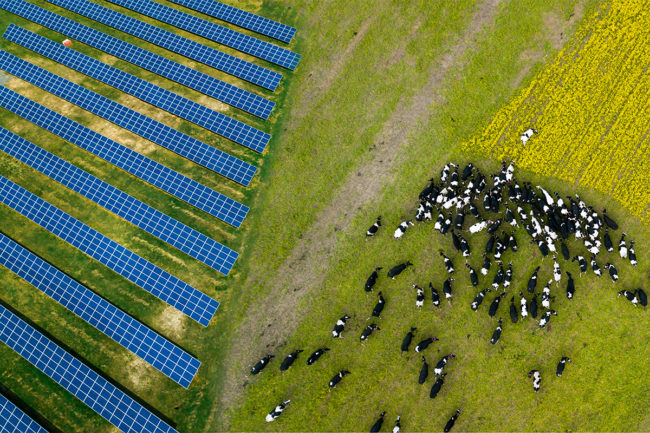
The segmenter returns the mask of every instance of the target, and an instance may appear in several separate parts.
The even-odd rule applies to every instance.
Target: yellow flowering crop
[[[525,90],[499,111],[484,132],[479,137],[465,144],[467,150],[499,159],[512,158],[521,167],[546,175],[577,182],[613,196],[644,222],[650,221],[650,12],[646,0],[615,0],[589,19],[552,63],[541,72]],[[519,138],[522,132],[531,126],[540,132],[524,145]]]

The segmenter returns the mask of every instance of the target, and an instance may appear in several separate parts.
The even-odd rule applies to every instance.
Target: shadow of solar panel
[[[124,433],[178,433],[174,429],[86,365],[9,311],[0,304],[0,340],[53,380]]]
[[[60,271],[7,237],[0,233],[0,263],[8,269],[106,335],[185,388],[189,387],[200,365],[199,361],[180,348]]]
[[[212,77],[145,50],[44,9],[21,0],[1,0],[0,7],[10,12],[63,34],[141,67],[218,99],[223,82]],[[209,62],[212,67],[270,90],[274,91],[282,78],[280,74],[218,51],[213,49],[209,57],[205,57],[201,63]]]
[[[240,226],[249,209],[244,205],[152,160],[49,109],[26,98],[8,88],[0,87],[0,106],[1,106],[93,154],[109,162],[131,174],[202,210],[235,226]]]
[[[48,433],[47,431],[22,411],[5,397],[0,394],[0,433]]]
[[[88,226],[4,177],[0,175],[0,201],[17,212],[114,271],[133,283],[182,312],[206,327],[216,311],[219,303],[206,295]]]
[[[295,28],[289,26],[249,12],[212,0],[168,0],[172,2],[204,14],[255,32],[261,34],[268,36],[286,43],[290,43],[293,37],[296,32]]]
[[[234,171],[253,172],[257,169],[249,164],[159,122],[126,107],[98,94],[39,67],[0,50],[0,68],[13,75],[39,87],[88,111],[114,123],[174,152],[223,175],[230,174]]]
[[[286,49],[241,33],[170,7],[148,0],[108,0],[110,2],[157,20],[229,47],[289,69],[294,70],[299,62],[300,56],[292,51]],[[71,0],[76,4],[75,8],[82,7],[89,13],[87,9],[93,9],[92,15],[104,16],[113,13],[101,10],[93,6],[86,7],[86,0]],[[67,6],[71,1],[47,0],[60,5],[64,2]]]
[[[220,272],[227,274],[234,264],[238,256],[236,252],[129,195],[85,171],[80,169],[4,128],[0,128],[0,150],[28,165],[117,215]]]

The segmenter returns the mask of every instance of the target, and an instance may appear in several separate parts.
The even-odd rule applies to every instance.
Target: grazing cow
[[[514,173],[514,161],[511,161],[506,171],[506,180],[509,184],[512,181]]]
[[[517,252],[518,251],[518,247],[516,239],[514,235],[514,231],[510,233],[508,240],[508,245],[507,245],[513,252]]]
[[[561,252],[564,259],[565,260],[569,260],[570,258],[570,256],[568,248],[564,242],[562,240],[561,242]]]
[[[494,332],[493,333],[491,340],[490,339],[491,344],[496,344],[500,338],[502,331],[502,319],[500,318],[498,322],[498,324]]]
[[[406,352],[409,350],[409,347],[412,341],[414,331],[418,328],[415,327],[411,327],[409,332],[407,333],[402,342],[401,347],[401,351]]]
[[[481,269],[481,274],[485,276],[486,275],[487,275],[491,266],[491,262],[488,256],[484,252],[483,256],[484,258],[484,262]]]
[[[394,427],[392,431],[392,433],[399,433],[401,429],[401,424],[400,422],[401,418],[399,415],[396,420],[395,426]]]
[[[540,186],[536,186],[537,189],[541,191],[544,196],[545,200],[546,200],[546,204],[550,207],[554,206],[555,202],[551,195],[545,190]]]
[[[452,297],[452,293],[451,282],[455,280],[453,278],[449,278],[443,282],[443,290],[446,299],[450,299]]]
[[[647,298],[646,294],[641,288],[637,288],[635,291],[636,296],[639,298],[639,303],[644,307],[648,306],[647,305]]]
[[[429,284],[430,291],[431,289],[432,298],[432,302],[434,306],[439,307],[440,305],[440,300],[439,295],[437,291],[433,286],[431,282]]]
[[[470,253],[470,248],[468,243],[461,235],[460,239],[461,243],[461,249],[463,257],[469,257]]]
[[[512,323],[517,323],[519,315],[516,307],[514,303],[514,294],[511,298],[510,310],[509,311],[510,316]]]
[[[495,260],[500,261],[501,256],[506,250],[506,248],[502,242],[500,238],[496,238],[496,245],[494,255]]]
[[[538,294],[536,293],[534,293],[530,304],[530,313],[532,317],[536,319],[537,317],[537,313],[538,309],[537,300]]]
[[[605,247],[608,252],[613,252],[614,248],[613,247],[613,242],[612,242],[608,232],[608,230],[606,227],[605,233],[603,238],[604,244]]]
[[[409,226],[413,226],[414,224],[409,220],[401,223],[395,231],[394,234],[394,238],[399,239],[403,236]]]
[[[447,374],[448,373],[445,373],[440,375],[440,376],[433,385],[430,392],[430,398],[435,398],[441,389],[441,388],[444,383],[444,379]]]
[[[416,353],[422,352],[424,350],[432,343],[439,340],[435,337],[431,337],[421,341],[416,345],[415,350]]]
[[[334,327],[332,332],[333,338],[342,338],[342,333],[345,327],[346,321],[351,318],[351,317],[346,314],[339,319],[338,319]]]
[[[274,358],[274,355],[267,355],[260,360],[252,367],[251,371],[251,375],[255,375],[261,372],[268,364],[271,359]]]
[[[601,270],[598,264],[597,264],[595,255],[592,255],[590,263],[593,271],[596,276],[600,277],[602,274]]]
[[[618,274],[616,269],[614,265],[609,263],[608,262],[605,266],[605,269],[607,269],[613,282],[616,282],[618,279]]]
[[[479,221],[469,227],[469,231],[473,234],[478,233],[485,229],[487,226],[487,221]]]
[[[567,297],[568,299],[572,299],[574,295],[575,291],[575,288],[574,281],[571,274],[567,271],[566,270],[567,277],[568,275],[568,280],[566,290]]]
[[[346,370],[340,370],[329,382],[329,387],[331,388],[335,388],[341,381],[343,377],[349,374],[350,374],[350,372]]]
[[[505,292],[496,296],[496,297],[492,302],[489,308],[489,316],[491,317],[495,316],[496,313],[501,299],[505,296]]]
[[[562,357],[557,366],[556,371],[556,375],[559,377],[561,377],[565,367],[565,365],[567,362],[571,362],[571,360],[570,358],[565,356],[566,357]]]
[[[476,273],[474,269],[467,263],[465,264],[469,271],[469,275],[472,286],[476,287],[478,284],[478,278]]]
[[[378,294],[378,301],[374,308],[373,307],[372,316],[380,318],[379,317],[385,306],[385,300],[381,291]]]
[[[506,207],[506,212],[505,217],[507,221],[510,225],[515,227],[518,225],[514,214],[509,207]]]
[[[630,246],[628,250],[628,255],[630,262],[632,266],[636,266],[637,264],[637,260],[636,255],[634,249],[634,241],[630,241]]]
[[[534,242],[536,243],[543,257],[544,257],[548,256],[549,252],[548,244],[543,240],[538,240],[536,241],[534,240],[530,243]]]
[[[380,330],[380,328],[375,324],[370,324],[363,330],[361,335],[360,337],[360,341],[364,341],[372,334],[374,330]]]
[[[474,167],[472,163],[469,163],[464,169],[461,177],[462,181],[466,181],[469,176],[471,176],[472,172]]]
[[[330,350],[329,348],[325,347],[317,350],[310,355],[306,362],[307,365],[312,365],[326,352]]]
[[[502,219],[498,219],[495,221],[488,227],[487,232],[487,233],[492,234],[496,232],[500,226],[502,221]]]
[[[265,418],[266,422],[271,422],[278,418],[282,413],[288,404],[289,404],[290,400],[286,400],[276,406],[272,411],[267,414]]]
[[[378,271],[382,269],[382,267],[376,267],[375,269],[368,278],[365,284],[364,289],[366,292],[371,292],[375,284],[378,277]]]
[[[553,280],[549,280],[546,286],[543,288],[542,293],[542,306],[547,309],[551,308],[550,307],[550,286]]]
[[[488,240],[486,244],[485,253],[489,254],[493,252],[495,241],[495,237],[493,234]]]
[[[433,192],[435,187],[434,178],[432,178],[428,180],[429,184],[421,191],[418,197],[421,200],[428,198]]]
[[[523,145],[525,146],[527,142],[533,135],[537,133],[537,130],[530,128],[523,132],[523,133],[520,138],[520,141],[521,139]]]
[[[379,432],[381,428],[383,421],[384,417],[386,413],[385,411],[382,411],[380,414],[379,418],[373,425],[370,430],[371,433]]]
[[[300,353],[304,351],[302,350],[297,350],[293,352],[292,352],[285,358],[281,364],[280,369],[280,371],[284,371],[288,370],[293,363],[297,358],[299,354]]]
[[[445,219],[445,218],[442,212],[438,215],[436,222],[434,224],[434,229],[442,233],[442,229]]]
[[[389,270],[388,274],[388,278],[389,277],[393,279],[401,273],[409,266],[413,266],[413,264],[409,261],[406,262],[398,265],[397,265]]]
[[[496,290],[503,281],[504,276],[504,272],[502,264],[500,264],[500,268],[499,269],[495,275],[493,280],[492,287]]]
[[[423,363],[420,372],[418,382],[420,384],[424,384],[425,381],[428,376],[428,364],[424,356],[422,356],[422,361]]]
[[[553,275],[557,286],[561,280],[561,270],[559,264],[558,265],[555,255],[553,258],[554,263],[553,268]]]
[[[522,292],[520,291],[519,290],[520,299],[521,297],[520,301],[521,315],[522,319],[528,316],[527,306],[527,302]]]
[[[443,257],[445,267],[448,273],[448,274],[452,274],[455,271],[453,265],[452,261],[441,251],[439,253],[441,257]]]
[[[471,305],[471,309],[476,312],[478,308],[483,301],[484,298],[486,293],[492,291],[489,287],[478,292]]]
[[[619,291],[617,297],[619,297],[622,295],[635,306],[637,306],[638,302],[639,302],[637,297],[636,297],[635,293],[625,290],[621,290],[623,291]]]
[[[459,179],[458,169],[456,167],[456,170],[451,174],[450,181],[450,185],[454,188],[458,187]]]
[[[513,274],[512,267],[512,261],[510,261],[509,264],[508,269],[506,270],[503,282],[504,289],[510,286]]]
[[[441,358],[434,369],[434,374],[436,375],[440,375],[444,369],[448,361],[454,358],[454,354],[450,354]]]
[[[379,229],[381,225],[381,216],[378,216],[375,223],[367,230],[366,235],[367,237],[371,237],[375,235]]]
[[[441,231],[440,229],[441,234],[445,235],[447,233],[451,226],[452,225],[451,220],[449,217],[446,217],[442,225]]]
[[[528,374],[529,378],[533,377],[533,388],[535,392],[538,392],[540,388],[541,382],[541,373],[537,370],[531,370]]]
[[[446,433],[450,431],[453,427],[455,423],[455,422],[459,415],[461,411],[462,410],[458,409],[456,411],[449,420],[446,424],[443,431]]]
[[[587,271],[587,263],[583,256],[582,256],[579,255],[572,258],[572,262],[577,261],[580,269],[580,276],[585,272]]]
[[[618,229],[618,224],[607,215],[607,210],[605,209],[603,209],[603,218],[606,225],[614,230]]]
[[[417,308],[421,308],[423,306],[425,297],[423,289],[414,284],[413,286],[416,290],[416,306]]]
[[[451,231],[452,237],[452,242],[454,246],[457,251],[460,251],[461,245],[459,237],[456,234],[454,230]]]
[[[557,312],[554,310],[549,310],[543,314],[539,323],[540,328],[544,328],[548,323],[550,320],[551,315],[557,315]]]
[[[464,222],[465,211],[463,210],[457,214],[454,222],[454,226],[456,229],[461,230],[463,226]]]
[[[618,248],[619,248],[619,254],[622,259],[626,259],[628,254],[628,251],[625,240],[626,233],[624,231],[620,240]]]

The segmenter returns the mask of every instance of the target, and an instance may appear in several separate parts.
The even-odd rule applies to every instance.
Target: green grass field
[[[381,409],[388,412],[384,430],[400,413],[405,430],[440,430],[455,407],[463,407],[457,430],[578,430],[647,431],[650,427],[650,386],[645,376],[648,357],[648,313],[615,297],[615,291],[648,282],[647,228],[608,197],[570,184],[521,172],[518,176],[570,195],[575,192],[597,207],[606,207],[635,243],[640,264],[634,269],[615,259],[621,278],[615,289],[607,276],[576,278],[576,298],[569,302],[563,295],[565,281],[552,291],[559,314],[543,332],[529,320],[517,324],[505,323],[502,339],[496,347],[487,343],[496,323],[486,315],[487,303],[475,314],[468,307],[475,293],[458,258],[454,301],[435,311],[428,301],[422,311],[415,310],[412,283],[441,285],[445,272],[436,252],[441,248],[451,255],[450,240],[433,231],[432,224],[417,225],[398,242],[390,235],[397,224],[413,214],[419,189],[448,161],[473,162],[485,171],[496,170],[499,162],[459,153],[458,145],[481,131],[494,113],[552,59],[583,19],[608,4],[595,1],[502,2],[482,1],[398,3],[384,0],[361,5],[343,1],[319,2],[295,0],[236,3],[299,28],[292,48],[303,56],[296,73],[289,73],[275,96],[196,64],[196,68],[272,98],[279,104],[271,121],[263,122],[226,108],[226,113],[274,134],[268,153],[261,157],[4,41],[1,48],[34,62],[261,167],[261,173],[247,190],[17,80],[7,85],[190,176],[252,207],[243,229],[236,231],[1,109],[0,124],[242,253],[231,276],[224,277],[1,153],[1,173],[223,303],[209,328],[203,328],[2,205],[2,231],[198,357],[203,364],[189,391],[183,389],[5,269],[0,269],[0,299],[173,423],[179,432],[246,431],[321,431],[368,430]],[[107,432],[116,430],[5,346],[0,346],[0,382],[63,432]],[[431,333],[441,339],[426,354],[431,365],[444,353],[455,352],[442,393],[430,402],[427,389],[418,385],[419,356],[399,354],[399,342],[411,325],[419,328],[416,340]],[[368,273],[377,265],[388,266],[408,258],[416,265],[394,281],[379,280],[388,303],[377,334],[362,346],[357,339],[377,298],[361,290]],[[214,107],[220,104],[76,42],[74,48]],[[517,233],[522,250],[513,257],[513,292],[520,290],[539,258],[538,250],[522,243],[526,233]],[[278,370],[279,360],[295,347],[310,352],[323,344],[333,349],[309,369],[303,359],[283,375]],[[12,21],[58,41],[63,37],[5,13],[0,15],[0,32]],[[329,330],[343,311],[353,316],[342,341],[332,341]],[[266,352],[278,357],[258,378],[248,378],[249,367]],[[293,403],[276,423],[266,424],[263,416],[280,400],[289,398]],[[379,237],[366,242],[363,232],[380,213],[386,222]],[[327,391],[327,380],[342,367],[353,371],[334,392]],[[535,367],[543,372],[542,392],[534,394],[525,373]],[[573,359],[561,381],[553,376],[555,365],[562,354]],[[183,62],[187,60],[130,38],[131,42]],[[81,22],[118,36],[115,31],[68,13]],[[539,280],[549,279],[552,261],[546,259]],[[484,245],[484,236],[471,241],[474,251]],[[509,295],[498,313],[506,320]],[[477,269],[480,257],[473,252],[470,263]],[[41,0],[38,5],[63,12]]]

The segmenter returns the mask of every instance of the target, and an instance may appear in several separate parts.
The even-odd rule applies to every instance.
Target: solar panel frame
[[[5,87],[0,87],[0,106],[28,120],[71,143],[111,163],[127,172],[176,197],[204,211],[237,227],[242,223],[249,209],[248,207],[189,178],[96,132]]]
[[[43,373],[49,377],[124,433],[178,433],[178,432],[99,374],[0,304],[0,340]]]
[[[0,394],[0,433],[48,433],[46,429],[45,429],[11,402],[4,395]]]
[[[58,182],[154,236],[218,271],[224,273],[231,269],[239,254],[209,237],[187,226],[94,176],[0,126],[0,150]]]
[[[0,175],[0,202],[6,205],[51,233],[96,260],[154,296],[172,306],[203,325],[207,327],[218,307],[218,302],[179,279],[112,240],[8,179]]]
[[[182,156],[219,174],[237,177],[242,176],[241,172],[248,174],[251,170],[256,171],[255,167],[243,161],[131,109],[122,105],[53,73],[10,54],[0,50],[0,68],[13,75],[39,87],[86,110]]]
[[[189,387],[201,364],[199,360],[101,297],[6,236],[0,232],[0,263],[12,272],[125,348],[130,351],[185,388]]]
[[[294,71],[300,59],[300,55],[287,49],[233,30],[220,25],[170,7],[148,0],[108,0],[109,2],[189,32],[218,43],[270,62]],[[89,3],[84,0],[71,0],[79,4]],[[47,0],[61,4],[61,0]],[[69,0],[65,0],[65,4],[69,4]]]
[[[204,14],[255,32],[281,41],[286,43],[290,43],[297,30],[287,25],[234,7],[223,3],[211,0],[169,0],[169,1],[180,5]]]
[[[177,82],[183,78],[182,84],[213,97],[217,98],[223,82],[215,78],[150,52],[86,26],[47,10],[21,0],[3,0],[0,5],[3,9],[58,32],[117,57]],[[215,50],[204,60],[210,62],[212,67],[272,91],[276,89],[282,77],[281,74],[232,56]]]

